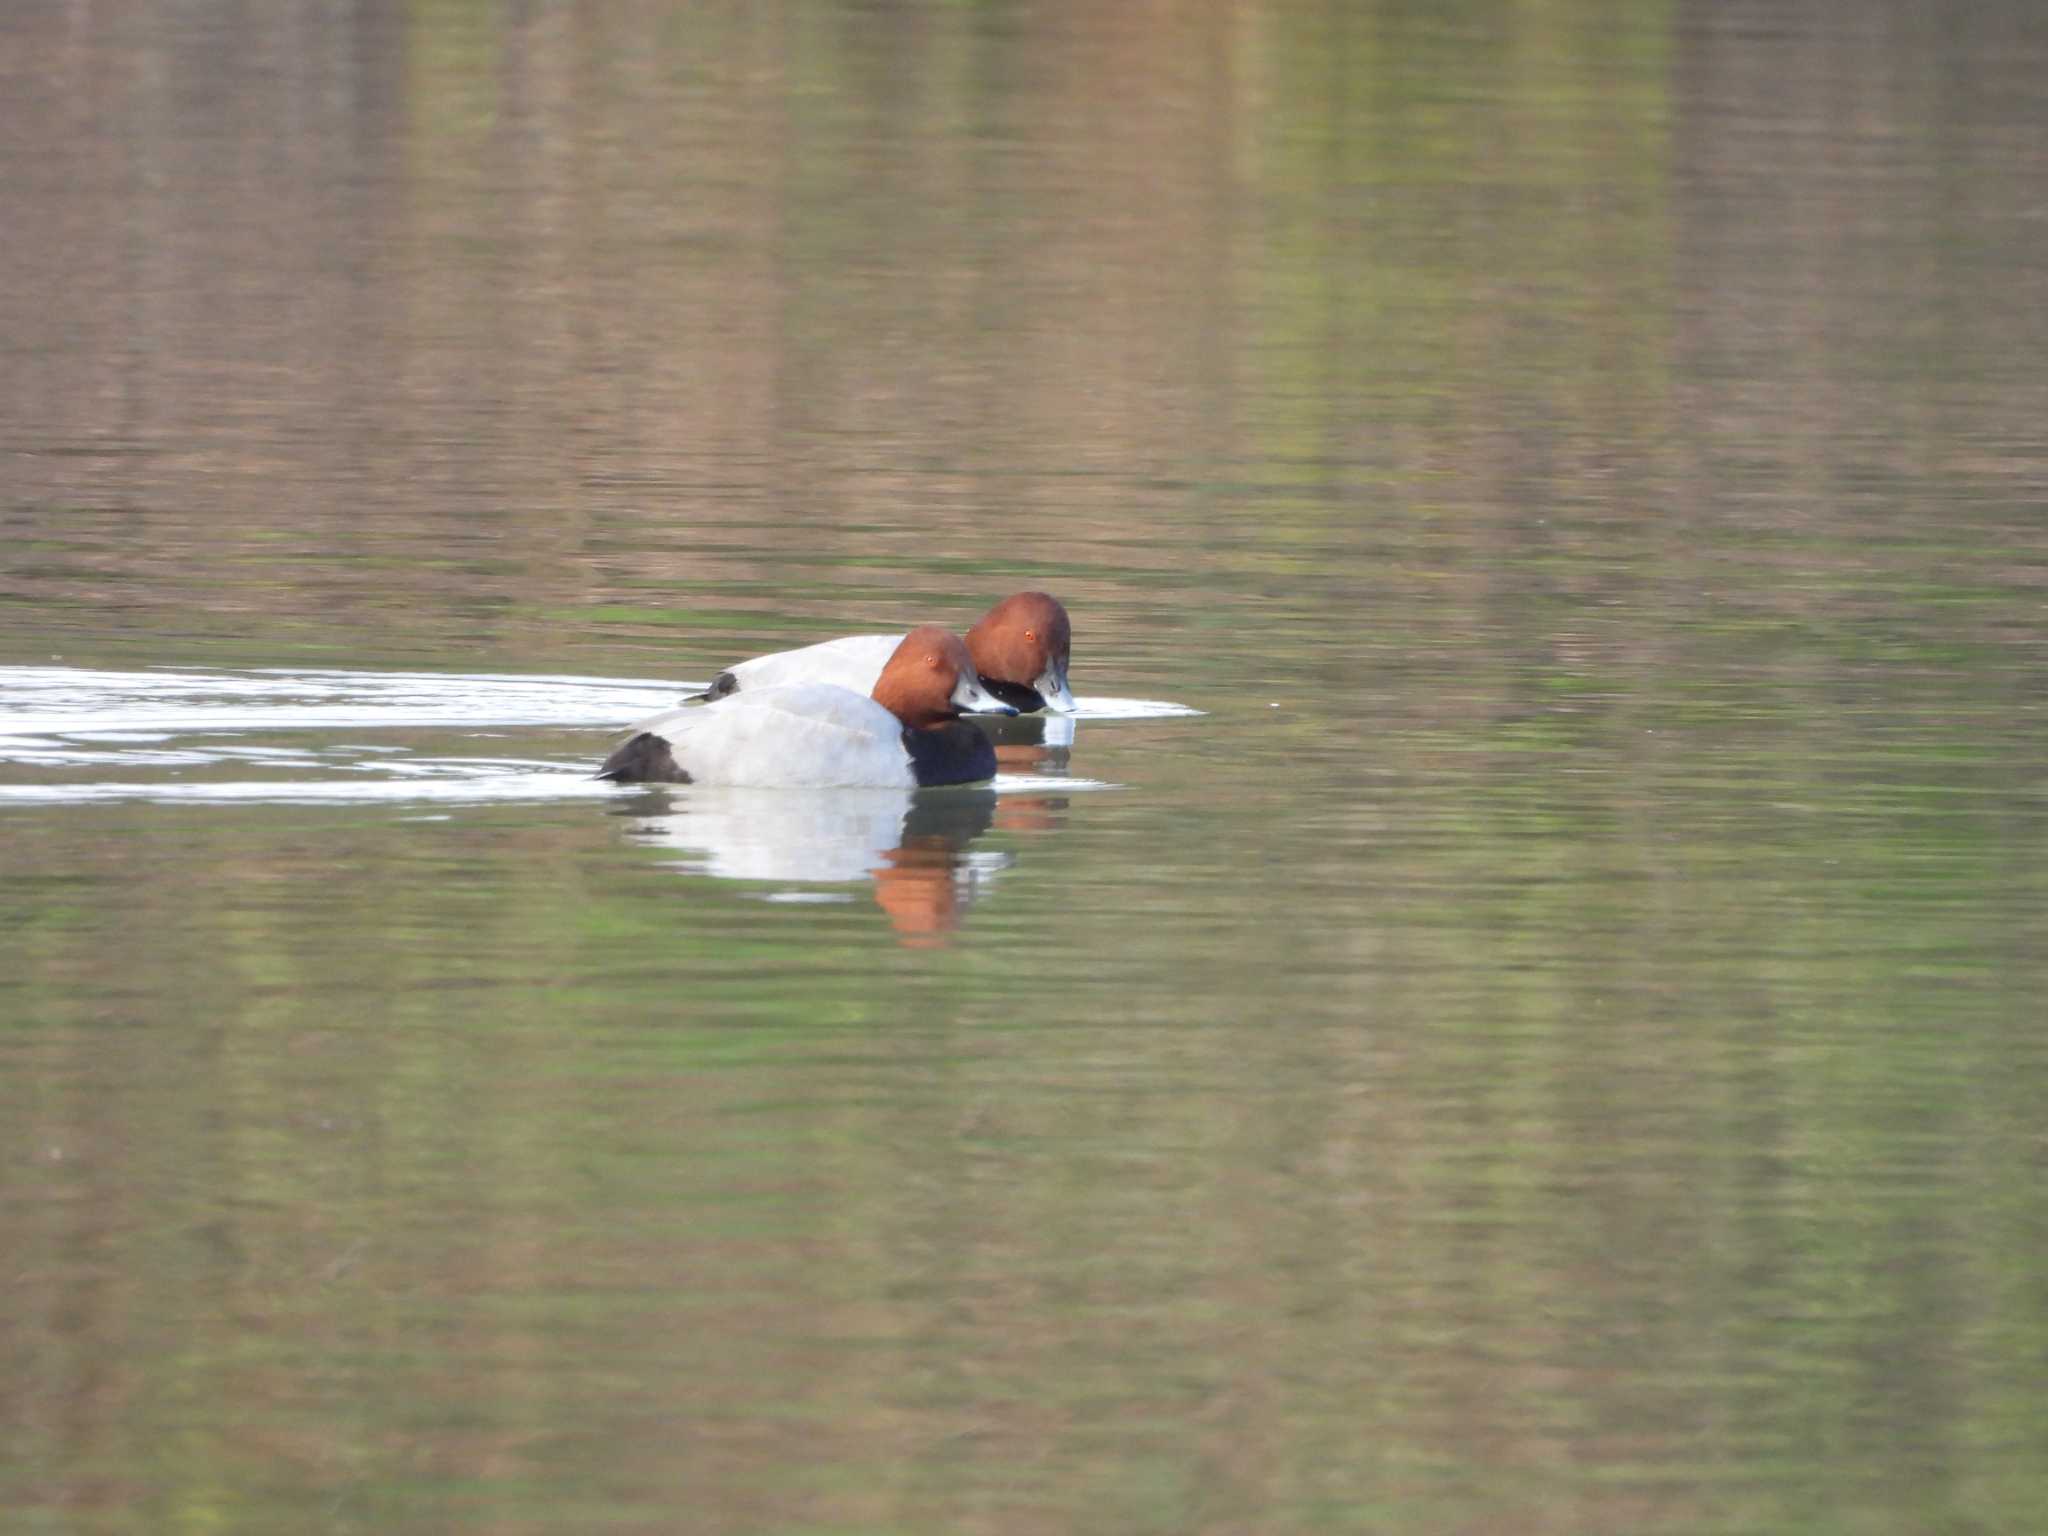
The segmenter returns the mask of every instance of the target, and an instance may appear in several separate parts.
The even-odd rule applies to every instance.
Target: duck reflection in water
[[[941,946],[959,924],[963,913],[1015,859],[995,850],[972,851],[969,845],[996,823],[998,797],[988,789],[880,790],[769,790],[691,787],[674,792],[654,791],[631,807],[630,835],[684,852],[679,868],[726,879],[801,885],[868,884],[902,944],[915,947]],[[804,892],[776,891],[768,899],[803,900]]]
[[[1000,772],[1036,776],[1065,776],[1078,723],[1071,715],[1032,715],[1013,717],[977,717],[976,722],[992,740]],[[1023,792],[1003,794],[995,810],[995,826],[1006,832],[1049,832],[1065,824],[1069,801],[1065,795]]]
[[[963,911],[1014,858],[996,852],[979,859],[964,853],[968,844],[990,828],[998,815],[998,799],[992,792],[943,794],[934,792],[915,797],[903,823],[900,845],[881,854],[883,864],[872,872],[874,895],[906,947],[939,947],[958,926]]]

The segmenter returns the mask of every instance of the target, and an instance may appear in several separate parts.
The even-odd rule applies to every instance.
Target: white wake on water
[[[295,669],[153,668],[121,671],[52,666],[0,667],[0,804],[140,800],[175,802],[304,803],[407,801],[480,802],[617,795],[620,788],[592,778],[600,740],[551,756],[428,752],[397,744],[335,739],[298,746],[245,738],[282,732],[354,736],[376,730],[447,733],[481,742],[518,732],[620,729],[705,685],[589,677]],[[1080,699],[1080,719],[1161,718],[1200,712],[1139,699]],[[1006,773],[995,782],[997,792],[1093,789],[1099,781]],[[1047,717],[1047,742],[1071,743],[1074,722]]]

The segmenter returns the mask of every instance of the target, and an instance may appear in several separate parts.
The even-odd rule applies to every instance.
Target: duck
[[[1023,591],[997,602],[966,634],[966,647],[984,689],[998,700],[1014,706],[1012,713],[1052,712],[1072,715],[1077,707],[1067,681],[1071,650],[1071,622],[1061,602],[1043,591]],[[713,702],[747,690],[796,682],[830,682],[863,694],[869,692],[903,636],[866,633],[756,657],[722,671],[702,693],[691,695],[688,702]]]
[[[700,705],[686,705],[643,720],[601,766],[596,777],[620,783],[653,782],[772,788],[915,788],[986,782],[998,771],[994,748],[983,731],[959,718],[964,712],[1015,716],[1017,709],[987,691],[961,638],[936,625],[913,628],[896,644],[867,694],[827,681],[794,681],[748,687]]]

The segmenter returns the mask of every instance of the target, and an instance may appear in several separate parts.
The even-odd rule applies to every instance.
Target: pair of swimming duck
[[[1062,604],[1044,592],[1022,592],[998,603],[962,638],[938,626],[921,626],[904,635],[861,635],[755,658],[719,674],[710,687],[683,706],[648,719],[605,762],[598,776],[618,782],[669,782],[776,788],[843,787],[911,788],[985,781],[998,767],[989,737],[960,718],[963,713],[1007,715],[1042,709],[1071,714],[1076,706],[1067,683],[1072,628]]]

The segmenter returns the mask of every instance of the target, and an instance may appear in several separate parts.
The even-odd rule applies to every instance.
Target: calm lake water
[[[1961,1533],[2038,1532],[2048,1496],[2048,44],[2035,3],[1329,4],[179,5],[29,1],[0,19],[0,1530],[26,1532],[1039,1533]],[[994,791],[750,797],[593,784],[616,727],[754,651],[925,619],[961,625],[1019,586],[1057,591],[1075,615],[1078,723],[1009,725]]]

